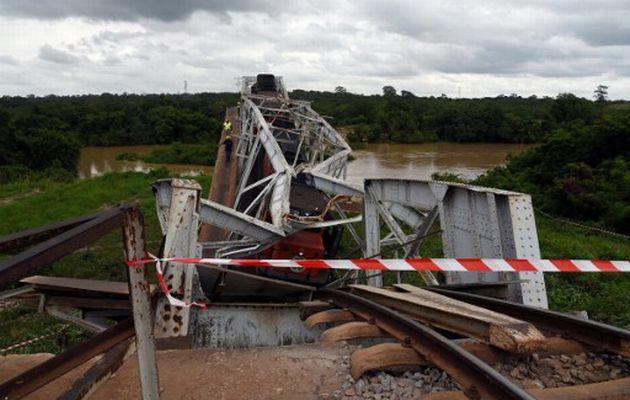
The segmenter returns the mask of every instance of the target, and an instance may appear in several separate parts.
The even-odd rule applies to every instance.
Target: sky
[[[188,92],[237,91],[236,81],[239,76],[268,72],[283,76],[288,89],[332,90],[341,85],[352,93],[377,94],[385,84],[420,96],[481,97],[505,94],[552,96],[567,91],[590,99],[597,84],[609,85],[610,99],[630,99],[630,0],[567,1],[477,0],[452,1],[294,0],[277,1],[259,0],[0,0],[0,95],[112,93],[182,93],[187,80]]]

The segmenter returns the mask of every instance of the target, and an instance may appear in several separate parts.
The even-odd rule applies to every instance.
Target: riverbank
[[[0,185],[0,235],[64,219],[86,214],[124,202],[137,202],[145,217],[149,250],[155,252],[159,249],[160,233],[150,184],[157,180],[170,175],[164,168],[148,173],[132,172],[107,174],[103,176],[84,180],[77,179],[69,182],[48,180],[30,181],[12,185]],[[551,307],[560,310],[587,310],[592,318],[622,326],[630,326],[630,305],[627,301],[627,295],[630,291],[630,274],[581,274],[560,276],[547,273],[548,290]],[[587,231],[576,227],[561,224],[542,216],[537,216],[540,244],[543,257],[603,258],[630,259],[630,243],[625,240]],[[125,268],[122,262],[122,244],[119,232],[113,232],[94,244],[65,258],[38,272],[47,275],[126,281]],[[65,329],[69,344],[82,341],[88,334],[75,327],[63,328],[64,324],[49,317],[35,313],[36,306],[0,309],[0,348],[49,332]],[[23,348],[21,352],[61,351],[65,348],[58,343],[54,334],[51,338]],[[422,256],[436,257],[441,255],[441,245],[438,237],[432,237],[423,250]],[[205,198],[211,181],[210,175],[195,176],[203,188]]]

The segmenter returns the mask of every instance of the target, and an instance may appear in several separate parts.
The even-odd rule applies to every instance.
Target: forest
[[[396,92],[395,88],[385,86],[382,95],[356,95],[339,88],[332,92],[292,91],[291,98],[311,101],[314,109],[347,134],[350,142],[419,142],[435,140],[465,142],[533,142],[541,144],[490,172],[478,181],[482,184],[533,193],[537,205],[554,214],[590,222],[626,233],[630,224],[630,174],[629,170],[630,104],[626,102],[592,101],[565,92],[553,98],[521,97],[515,95],[473,99],[453,99],[446,97],[418,97],[407,91]],[[236,104],[239,96],[234,93],[202,93],[181,95],[119,95],[107,94],[78,96],[0,97],[0,183],[14,181],[37,174],[72,177],[75,173],[80,148],[84,146],[151,144],[177,144],[168,149],[148,156],[158,161],[212,163],[225,108]]]
[[[0,97],[0,181],[18,177],[29,171],[59,169],[74,172],[80,147],[145,144],[190,143],[217,143],[225,108],[236,104],[239,95],[233,93],[202,93],[178,95],[163,94],[159,95],[109,94],[76,96],[16,97]],[[291,98],[311,101],[315,110],[326,117],[336,127],[349,127],[349,141],[354,142],[419,142],[436,140],[467,142],[538,142],[558,127],[578,121],[590,126],[609,106],[568,94],[561,94],[554,98],[519,97],[515,95],[476,99],[452,99],[445,97],[417,97],[405,90],[398,94],[392,87],[385,87],[383,95],[358,95],[339,90],[333,92],[295,91],[290,94]]]

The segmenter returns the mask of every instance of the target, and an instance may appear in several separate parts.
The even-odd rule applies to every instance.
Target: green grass
[[[0,310],[0,349],[19,343],[42,336],[48,336],[31,344],[29,344],[6,352],[11,354],[52,353],[61,353],[68,347],[86,340],[90,337],[90,333],[73,325],[67,324],[44,313],[36,313],[36,306],[32,304],[23,304]]]
[[[563,311],[586,310],[590,318],[630,329],[630,273],[625,273],[545,274],[550,308]],[[604,259],[630,260],[630,241],[613,236],[597,233],[556,221],[537,214],[537,224],[542,255],[545,258]]]

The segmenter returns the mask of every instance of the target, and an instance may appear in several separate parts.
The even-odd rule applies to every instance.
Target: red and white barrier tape
[[[306,269],[372,270],[391,271],[438,271],[461,272],[630,272],[630,261],[626,260],[617,261],[595,260],[543,259],[491,259],[469,258],[421,258],[399,259],[341,259],[319,260],[283,259],[232,259],[210,258],[164,258],[160,259],[144,259],[127,262],[129,266],[156,262],[173,262],[193,264],[227,265],[245,267],[264,267]]]
[[[172,259],[161,259],[149,254],[150,258],[126,261],[126,264],[130,267],[152,263],[155,263],[156,267],[156,276],[159,288],[169,302],[171,306],[187,308],[194,306],[204,309],[208,307],[205,303],[195,302],[186,302],[175,297],[171,293],[164,279],[163,270],[162,266],[164,262],[170,261]]]
[[[630,272],[630,261],[626,260],[616,261],[593,260],[545,259],[495,259],[461,258],[454,259],[436,258],[388,259],[301,260],[297,259],[232,259],[210,258],[151,258],[127,261],[127,266],[132,267],[152,263],[156,263],[156,273],[159,287],[172,306],[183,307],[197,306],[205,309],[207,304],[196,302],[186,302],[172,296],[164,280],[162,263],[171,262],[193,264],[204,264],[249,267],[264,267],[306,269],[372,270],[387,271],[417,271],[484,272]]]

